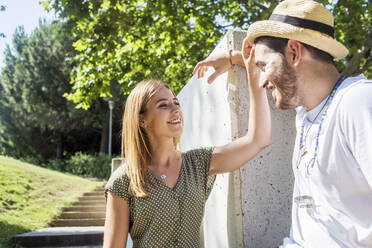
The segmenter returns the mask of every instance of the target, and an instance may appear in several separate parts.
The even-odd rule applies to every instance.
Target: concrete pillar
[[[283,238],[289,234],[290,220],[290,211],[293,182],[291,170],[291,156],[295,138],[294,117],[294,111],[282,111],[276,110],[269,95],[272,114],[273,128],[273,145],[266,149],[240,169],[232,173],[218,175],[212,192],[207,202],[203,230],[205,247],[258,247],[262,248],[278,246]],[[199,147],[223,145],[241,136],[247,131],[248,123],[249,100],[245,69],[239,66],[235,66],[228,72],[218,77],[212,85],[208,85],[206,81],[208,76],[198,80],[194,75],[178,96],[184,115],[184,131],[181,141],[181,147],[183,151]],[[240,50],[246,32],[234,30],[227,33],[212,53],[221,52],[226,52],[230,49]],[[207,74],[211,74],[213,69],[210,69]]]
[[[124,159],[120,158],[114,158],[112,159],[111,170],[111,175],[123,162],[124,164]]]

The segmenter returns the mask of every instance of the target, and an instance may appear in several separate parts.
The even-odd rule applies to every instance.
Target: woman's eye
[[[162,108],[167,107],[167,104],[160,104],[159,107]]]
[[[180,103],[178,102],[173,103],[178,106],[180,106]]]

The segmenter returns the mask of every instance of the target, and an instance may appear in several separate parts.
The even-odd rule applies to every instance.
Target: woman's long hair
[[[137,84],[128,97],[126,101],[123,119],[122,140],[122,156],[125,157],[125,161],[128,169],[130,180],[129,191],[136,197],[143,198],[149,196],[145,186],[149,185],[149,180],[147,172],[148,170],[148,166],[151,161],[151,153],[149,140],[145,130],[140,127],[140,115],[144,115],[147,111],[146,107],[151,98],[161,89],[164,87],[171,90],[169,86],[160,80],[144,80]],[[179,145],[180,137],[173,138],[175,149]]]

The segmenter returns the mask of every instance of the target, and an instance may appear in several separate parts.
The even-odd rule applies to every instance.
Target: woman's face
[[[183,118],[181,109],[177,98],[173,95],[172,91],[165,87],[163,87],[152,97],[146,106],[146,111],[143,116],[141,122],[141,127],[145,129],[148,135],[156,139],[163,138],[172,138],[181,136],[183,129]]]

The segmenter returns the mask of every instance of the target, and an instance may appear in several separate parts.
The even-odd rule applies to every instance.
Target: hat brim
[[[265,36],[270,36],[290,39],[299,41],[312,46],[328,53],[336,59],[341,59],[348,55],[348,49],[343,45],[339,42],[329,36],[313,30],[298,27],[285,23],[277,21],[266,20],[262,21],[255,22],[249,26],[247,36],[249,43],[253,44],[254,40],[258,37]]]

